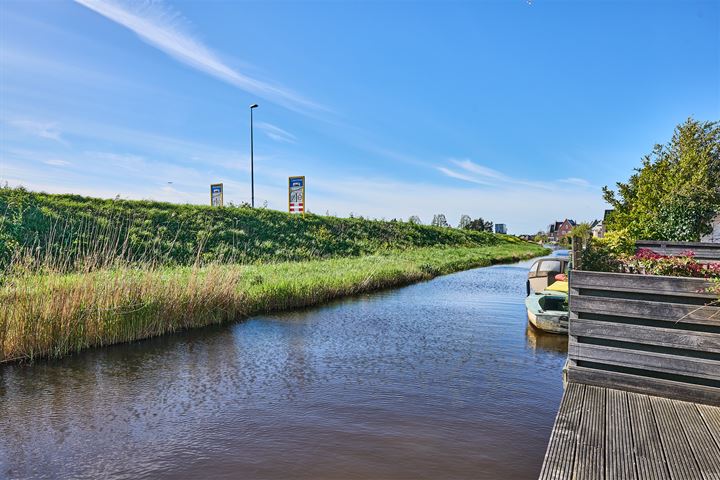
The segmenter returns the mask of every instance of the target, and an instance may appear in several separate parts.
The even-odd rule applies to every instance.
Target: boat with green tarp
[[[556,281],[541,292],[536,293],[532,293],[526,298],[525,302],[527,310],[528,321],[535,327],[546,332],[562,334],[567,334],[568,330],[568,282],[564,281]]]

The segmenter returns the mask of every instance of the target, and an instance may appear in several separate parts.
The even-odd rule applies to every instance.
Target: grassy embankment
[[[460,270],[543,254],[543,248],[503,236],[413,225],[402,222],[382,222],[308,215],[305,219],[271,211],[234,208],[220,209],[149,202],[107,201],[74,197],[35,194],[0,188],[0,250],[4,275],[0,284],[0,361],[50,356],[57,357],[90,347],[141,339],[176,330],[223,322],[254,314],[314,305],[336,298],[401,285]],[[236,230],[231,236],[217,223]]]

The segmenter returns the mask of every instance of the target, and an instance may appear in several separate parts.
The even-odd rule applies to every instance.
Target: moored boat
[[[550,286],[557,275],[566,273],[570,262],[569,256],[565,255],[555,255],[551,256],[539,258],[532,264],[529,270],[526,284],[527,296],[534,292],[541,292]]]
[[[562,334],[567,334],[568,330],[568,307],[567,282],[556,282],[545,290],[539,293],[533,293],[528,296],[525,301],[527,311],[528,321],[535,327],[546,332]]]

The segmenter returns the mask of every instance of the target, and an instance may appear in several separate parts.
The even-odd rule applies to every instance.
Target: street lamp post
[[[259,106],[257,104],[253,104],[249,106],[250,110],[250,136],[251,176],[251,207],[254,208],[254,163],[253,138],[253,110]]]

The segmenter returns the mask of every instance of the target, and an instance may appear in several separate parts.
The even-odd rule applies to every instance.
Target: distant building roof
[[[552,224],[550,224],[548,229],[548,233],[553,233],[558,231],[562,225],[566,222],[571,226],[576,226],[576,222],[572,219],[567,218],[561,221],[557,221]]]

